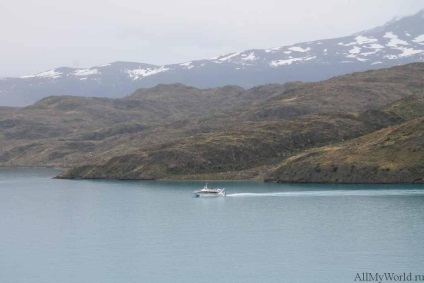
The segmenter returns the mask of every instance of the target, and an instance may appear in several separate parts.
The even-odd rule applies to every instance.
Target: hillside
[[[135,141],[134,147],[139,148],[143,144],[168,142],[186,135],[192,135],[193,130],[191,125],[181,133],[178,129],[184,125],[203,117],[223,115],[228,112],[237,111],[266,100],[296,86],[296,84],[274,85],[266,86],[253,93],[236,86],[229,86],[212,89],[199,89],[179,84],[159,85],[150,89],[141,89],[129,96],[121,99],[97,98],[90,98],[70,96],[55,96],[45,98],[30,106],[22,108],[4,107],[0,108],[0,164],[4,166],[70,166],[84,164],[97,158],[109,158],[114,154],[123,154],[133,147],[122,146],[123,142],[128,144],[135,134],[141,134],[140,138]]]
[[[263,178],[285,159],[305,150],[341,142],[367,134],[386,127],[396,125],[422,115],[424,70],[424,63],[416,63],[403,66],[342,76],[316,83],[294,83],[266,85],[247,90],[234,86],[203,90],[179,84],[157,86],[150,89],[140,89],[127,97],[118,99],[59,96],[45,98],[31,106],[20,108],[0,107],[0,166],[52,166],[74,168],[63,175],[69,177],[136,179],[183,178],[203,179],[207,178],[232,179]]]
[[[281,182],[353,183],[424,183],[424,118],[420,117],[397,126],[390,127],[356,139],[342,143],[310,150],[294,156],[284,161],[267,177],[266,181]]]
[[[245,118],[251,120],[257,120],[288,119],[299,116],[314,113],[332,113],[336,111],[342,112],[346,112],[370,110],[376,110],[388,104],[408,96],[422,93],[424,88],[424,63],[414,63],[412,64],[379,70],[362,72],[333,78],[322,82],[314,83],[306,83],[298,86],[297,88],[289,90],[244,113]]]
[[[349,75],[318,83],[306,84],[297,84],[295,88],[291,89],[242,111],[231,117],[221,116],[196,120],[195,124],[187,122],[182,124],[181,130],[190,130],[194,135],[156,146],[151,144],[142,149],[101,161],[96,164],[73,168],[60,176],[67,178],[102,178],[135,179],[245,179],[255,178],[261,179],[270,174],[281,161],[306,150],[324,145],[331,145],[374,132],[382,128],[398,124],[424,115],[424,92],[422,92],[423,64],[413,64],[405,66]],[[299,114],[286,116],[289,120],[277,115],[248,120],[243,120],[252,109],[263,109],[272,103],[284,101],[286,94],[299,93],[303,94],[296,103],[309,105],[319,111],[313,96],[333,98],[336,102],[324,110],[328,113],[303,115]],[[364,112],[340,113],[344,109],[376,108],[385,103],[379,110],[368,110]],[[338,86],[339,93],[327,92],[326,84],[334,87],[334,81]],[[207,131],[195,132],[196,127],[205,129],[207,125],[213,127]],[[375,89],[370,93],[370,82],[375,83]],[[224,128],[216,125],[224,123],[225,119],[229,121]],[[367,93],[369,103],[362,103]],[[351,87],[356,80],[356,88]],[[393,102],[394,98],[404,97]],[[311,94],[305,91],[309,87]],[[290,99],[285,103],[294,103]]]
[[[89,68],[75,68],[63,67],[17,78],[0,78],[0,105],[19,106],[27,106],[46,96],[57,95],[71,95],[78,96],[120,98],[142,87],[147,88],[162,84],[181,83],[200,88],[214,88],[229,85],[236,85],[246,88],[272,83],[283,83],[293,81],[304,81],[311,82],[329,79],[334,76],[372,69],[378,69],[410,63],[424,61],[424,10],[415,14],[388,22],[384,25],[354,34],[332,39],[325,39],[266,49],[256,49],[240,51],[211,58],[161,66],[134,62],[117,62]]]
[[[184,178],[207,179],[262,178],[264,168],[260,166],[271,166],[279,161],[305,149],[317,146],[353,138],[399,122],[399,118],[379,111],[370,111],[356,114],[326,114],[308,116],[290,121],[256,122],[244,123],[223,132],[212,132],[178,140],[109,159],[105,162],[74,168],[63,173],[60,177],[67,178],[103,178],[126,179],[179,179]]]

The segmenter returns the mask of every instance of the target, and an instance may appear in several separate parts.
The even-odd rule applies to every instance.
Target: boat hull
[[[204,194],[206,193],[194,193],[194,196],[197,197],[210,197],[208,198],[215,197],[224,197],[226,196],[225,193],[218,193],[214,194],[208,193]]]

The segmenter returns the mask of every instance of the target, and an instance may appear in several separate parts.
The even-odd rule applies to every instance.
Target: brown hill
[[[284,182],[289,182],[366,183],[424,183],[424,118],[420,117],[400,125],[387,128],[365,136],[346,142],[306,151],[285,160],[268,176],[267,181]]]
[[[214,89],[202,90],[178,84],[162,85],[149,89],[142,89],[123,99],[52,97],[44,99],[30,107],[0,109],[0,164],[4,166],[60,166],[64,167],[90,165],[80,171],[82,176],[89,177],[88,171],[96,172],[96,177],[109,178],[241,178],[260,177],[284,159],[306,149],[354,138],[409,119],[411,115],[407,109],[418,104],[411,100],[409,107],[403,102],[404,111],[394,104],[397,98],[418,99],[422,93],[424,63],[418,63],[383,70],[354,74],[316,83],[293,83],[282,85],[267,85],[247,90],[232,86]],[[378,109],[389,103],[384,111],[365,111],[369,109]],[[356,110],[365,110],[362,114]]]
[[[415,63],[381,70],[375,70],[337,77],[332,79],[316,83],[306,83],[285,92],[244,113],[244,117],[251,120],[290,119],[294,117],[315,113],[330,113],[339,112],[343,113],[356,111],[375,110],[393,102],[411,95],[423,92],[424,86],[424,63]]]
[[[363,113],[347,114],[320,114],[303,117],[295,120],[286,121],[246,122],[223,132],[214,132],[177,140],[173,142],[147,148],[143,150],[115,157],[97,164],[78,167],[65,172],[61,177],[72,178],[103,178],[126,179],[170,179],[190,178],[203,179],[244,178],[262,177],[262,169],[257,167],[275,164],[279,161],[305,149],[317,146],[353,138],[399,122],[401,118],[378,111],[368,111]],[[240,172],[246,170],[251,172]]]

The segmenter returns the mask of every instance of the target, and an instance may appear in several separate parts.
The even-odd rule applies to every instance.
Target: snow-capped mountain
[[[0,78],[0,105],[28,105],[45,96],[64,94],[87,96],[122,97],[141,87],[150,87],[162,83],[181,83],[202,88],[232,85],[247,87],[268,83],[283,83],[289,81],[318,81],[334,76],[353,72],[386,67],[420,61],[424,61],[424,9],[414,15],[392,20],[384,25],[349,36],[301,43],[268,49],[256,49],[233,53],[209,59],[192,61],[178,64],[160,66],[138,63],[118,62],[86,69],[58,68],[34,75],[17,78]]]

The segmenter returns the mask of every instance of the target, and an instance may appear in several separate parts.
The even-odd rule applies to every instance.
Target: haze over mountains
[[[141,87],[150,87],[163,83],[181,83],[200,88],[207,88],[228,85],[236,85],[247,88],[268,83],[282,83],[292,81],[319,81],[333,76],[371,69],[375,69],[415,62],[424,61],[424,10],[414,15],[391,21],[382,26],[363,31],[353,35],[334,39],[326,39],[267,49],[256,49],[233,53],[214,58],[161,66],[129,62],[118,62],[86,69],[59,68],[40,73],[19,78],[0,78],[0,106],[25,106],[51,95],[69,95],[107,97],[114,98],[123,97]]]

